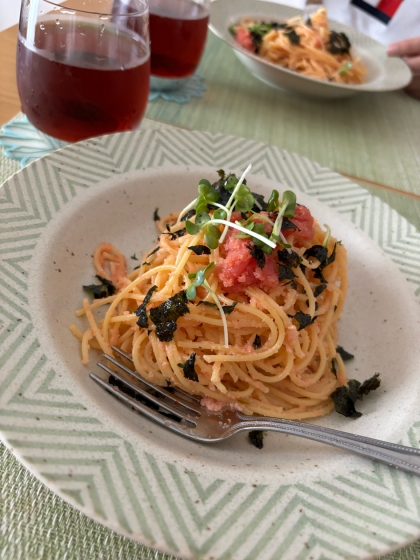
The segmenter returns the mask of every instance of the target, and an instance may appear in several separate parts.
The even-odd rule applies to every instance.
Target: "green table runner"
[[[210,36],[201,71],[206,79],[207,91],[204,99],[192,101],[185,106],[157,100],[149,106],[143,129],[166,129],[168,125],[150,119],[157,119],[185,127],[251,138],[295,151],[338,171],[409,193],[404,195],[360,181],[369,191],[383,199],[420,229],[420,196],[420,163],[419,153],[420,127],[420,104],[401,93],[360,96],[349,100],[321,102],[302,99],[279,92],[257,81],[239,64],[230,49],[220,41]],[[109,560],[176,560],[173,556],[165,555],[120,536],[85,516],[63,501],[37,480],[0,443],[0,558],[6,560],[52,560],[58,559]],[[411,560],[420,558],[420,541],[382,558],[388,560]],[[8,159],[0,148],[0,184],[20,168],[19,164]]]
[[[397,188],[403,191],[420,194],[420,102],[409,97],[404,92],[396,92],[377,94],[361,94],[351,98],[339,100],[312,100],[283,92],[265,84],[253,77],[238,60],[230,47],[210,33],[206,50],[199,71],[204,76],[207,90],[203,99],[195,99],[184,105],[158,100],[148,105],[146,117],[193,129],[233,135],[259,141],[298,153],[338,172]]]

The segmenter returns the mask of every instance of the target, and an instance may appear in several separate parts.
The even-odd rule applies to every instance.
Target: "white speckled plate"
[[[89,368],[80,365],[79,345],[67,329],[83,297],[82,285],[93,281],[91,254],[100,241],[112,241],[129,256],[147,251],[156,237],[152,215],[157,205],[162,214],[182,207],[195,196],[198,178],[215,176],[220,167],[239,173],[250,161],[254,165],[250,182],[254,190],[267,194],[274,188],[294,188],[301,203],[308,205],[321,223],[327,222],[349,250],[350,290],[339,337],[343,346],[357,356],[349,368],[350,376],[363,379],[379,370],[383,379],[382,388],[361,404],[362,417],[355,422],[334,414],[318,422],[357,433],[417,446],[420,438],[419,388],[420,334],[418,296],[420,289],[420,235],[412,226],[379,200],[341,176],[302,157],[244,139],[184,131],[164,132],[148,131],[109,136],[66,147],[24,168],[0,188],[0,435],[15,455],[52,490],[94,519],[123,534],[157,548],[189,559],[256,560],[366,558],[386,552],[420,535],[420,479],[333,448],[279,434],[268,434],[262,452],[250,446],[244,434],[215,446],[204,446],[182,439],[134,414],[88,379]]]
[[[244,49],[237,43],[229,32],[229,27],[237,23],[243,17],[251,17],[257,21],[273,21],[283,22],[292,17],[301,15],[302,11],[291,7],[275,3],[250,0],[217,0],[211,3],[209,27],[213,33],[231,46],[239,60],[246,66],[255,77],[275,87],[291,92],[313,97],[326,98],[340,98],[347,97],[363,92],[382,92],[396,90],[403,88],[411,81],[411,73],[407,65],[400,59],[387,57],[385,46],[349,27],[334,21],[330,21],[330,28],[335,31],[344,31],[348,36],[352,45],[352,52],[361,59],[367,69],[366,81],[360,85],[339,84],[308,77],[268,61]]]

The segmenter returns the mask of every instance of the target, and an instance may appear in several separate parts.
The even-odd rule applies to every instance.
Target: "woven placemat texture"
[[[17,461],[4,445],[0,443],[0,560],[177,560],[175,556],[170,556],[134,542],[102,526],[75,509],[52,492]],[[420,201],[410,199],[384,190],[380,196],[420,227]],[[407,560],[420,559],[420,541],[384,557],[383,560]],[[0,147],[0,184],[21,168],[20,164],[5,157],[4,152]],[[144,118],[141,129],[172,129],[169,125]],[[369,190],[375,190],[368,186]]]
[[[409,97],[403,92],[380,93],[374,94],[364,93],[348,99],[332,100],[314,100],[283,92],[263,83],[253,76],[238,60],[229,46],[210,33],[205,53],[198,72],[205,77],[206,93],[202,99],[192,101],[184,106],[159,100],[149,104],[146,117],[193,129],[233,135],[259,141],[298,153],[333,170],[393,187],[397,185],[400,190],[420,194],[420,160],[419,156],[420,102]]]

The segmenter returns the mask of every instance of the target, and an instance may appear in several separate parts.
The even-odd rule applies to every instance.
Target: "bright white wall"
[[[18,23],[20,11],[20,0],[0,0],[0,31],[1,31],[17,23]],[[301,8],[305,4],[305,0],[271,0],[271,1]]]

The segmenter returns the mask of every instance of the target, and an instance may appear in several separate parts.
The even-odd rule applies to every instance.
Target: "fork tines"
[[[202,409],[197,398],[177,388],[168,387],[167,389],[154,385],[141,377],[132,369],[126,366],[114,357],[104,354],[104,358],[116,367],[116,371],[103,363],[97,363],[100,368],[110,375],[109,380],[105,380],[94,373],[90,373],[90,377],[111,394],[148,417],[167,427],[180,432],[184,432],[186,428],[192,428],[197,424],[194,420],[200,417]],[[132,363],[131,356],[113,346],[113,351]],[[127,375],[121,374],[120,369]]]

